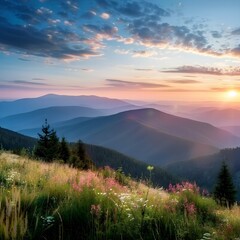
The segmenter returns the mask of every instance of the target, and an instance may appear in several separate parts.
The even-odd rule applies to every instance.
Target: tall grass
[[[237,239],[240,235],[240,211],[238,206],[231,210],[220,209],[212,199],[201,195],[197,186],[187,182],[172,186],[166,191],[156,188],[152,188],[150,180],[146,185],[140,182],[134,182],[120,171],[115,172],[108,167],[98,171],[80,171],[59,163],[42,163],[2,152],[0,156],[0,184],[1,188],[0,203],[0,239],[105,239],[160,239],[164,240]]]

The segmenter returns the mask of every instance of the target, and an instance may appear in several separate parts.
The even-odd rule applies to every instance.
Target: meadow
[[[240,239],[240,209],[237,205],[230,209],[222,208],[204,191],[200,190],[194,183],[184,182],[174,185],[170,185],[168,189],[153,188],[151,182],[151,175],[154,175],[154,168],[149,166],[149,181],[135,181],[125,176],[122,172],[114,171],[108,167],[95,170],[82,171],[57,162],[53,163],[46,163],[15,155],[8,152],[1,151],[0,156],[0,239],[76,239],[137,239],[182,240],[205,240],[209,239],[222,240],[235,240]]]

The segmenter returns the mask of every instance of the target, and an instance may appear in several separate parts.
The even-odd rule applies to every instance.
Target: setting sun
[[[227,96],[230,98],[235,98],[238,94],[236,90],[231,90],[227,92]]]

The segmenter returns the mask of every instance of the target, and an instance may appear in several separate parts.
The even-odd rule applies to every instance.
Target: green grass
[[[45,163],[31,160],[1,151],[0,158],[0,239],[105,239],[134,239],[185,240],[211,239],[220,240],[237,240],[240,236],[240,208],[236,207],[230,210],[219,208],[211,198],[201,196],[196,185],[188,183],[183,183],[176,186],[172,186],[168,192],[161,189],[151,188],[151,180],[145,185],[140,182],[136,182],[125,176],[120,172],[116,172],[108,168],[97,171],[82,171],[71,168],[66,165],[55,163]]]

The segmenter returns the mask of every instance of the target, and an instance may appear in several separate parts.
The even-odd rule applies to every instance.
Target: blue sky
[[[0,0],[0,63],[0,99],[31,97],[51,93],[74,95],[91,94],[110,97],[151,100],[207,100],[227,100],[229,91],[240,91],[240,1],[236,0],[225,1],[221,0],[199,0],[191,1],[159,0],[137,1],[127,0],[123,1],[111,0],[74,0],[70,1],[56,0],[38,0],[32,1],[24,0],[14,1]]]

